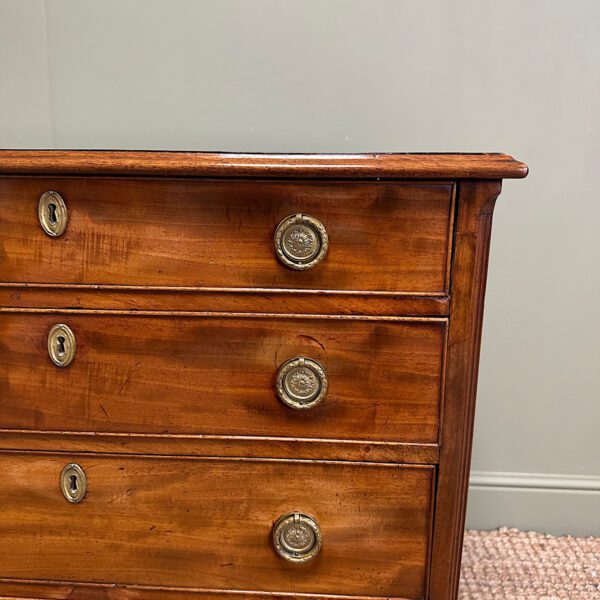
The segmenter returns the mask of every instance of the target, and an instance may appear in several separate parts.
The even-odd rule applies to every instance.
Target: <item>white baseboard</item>
[[[559,535],[600,535],[600,477],[475,471],[471,473],[467,518],[467,528],[489,530],[504,526],[515,527],[524,530],[534,530]]]

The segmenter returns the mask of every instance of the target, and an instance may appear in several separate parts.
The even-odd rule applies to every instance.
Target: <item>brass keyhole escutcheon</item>
[[[49,356],[54,364],[59,367],[66,367],[74,360],[76,352],[76,345],[75,336],[71,328],[64,324],[55,324],[49,332],[47,344]]]
[[[318,220],[308,215],[303,214],[289,215],[280,222],[276,229],[274,239],[276,255],[280,262],[287,267],[296,270],[304,270],[312,268],[324,259],[327,253],[329,245],[329,237],[323,224]]]
[[[87,477],[82,467],[74,462],[65,466],[62,471],[60,481],[61,489],[65,499],[72,503],[80,503],[84,498],[87,491]]]
[[[279,399],[285,404],[291,408],[298,410],[310,409],[318,405],[326,396],[328,388],[328,377],[325,368],[315,360],[304,357],[297,357],[284,363],[278,370],[276,381],[276,389]]]
[[[54,191],[46,191],[40,198],[38,206],[38,215],[40,224],[47,235],[54,237],[58,237],[63,234],[66,229],[68,221],[68,216],[66,204],[60,194]]]
[[[315,558],[322,548],[322,537],[321,530],[315,518],[307,514],[299,512],[293,512],[282,515],[274,524],[272,537],[275,550],[280,557],[290,562],[297,563],[303,563]]]

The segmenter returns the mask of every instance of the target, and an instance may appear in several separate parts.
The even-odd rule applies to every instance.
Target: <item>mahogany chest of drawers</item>
[[[456,599],[468,476],[484,290],[492,214],[502,178],[526,176],[526,166],[505,155],[258,155],[156,152],[0,151],[0,598],[188,600],[225,597],[388,598],[447,600]]]

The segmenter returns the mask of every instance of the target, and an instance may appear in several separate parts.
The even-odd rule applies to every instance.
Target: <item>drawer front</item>
[[[0,178],[0,209],[2,216],[0,282],[152,286],[343,290],[444,294],[447,290],[447,270],[451,235],[453,186],[449,183],[343,183],[215,181],[90,178],[5,178]],[[274,237],[279,222],[294,214],[310,215],[324,226],[328,240],[328,253],[317,266],[303,270],[288,269],[276,256]],[[59,192],[67,207],[66,229],[56,238],[46,234],[39,223],[38,200],[48,190]],[[63,218],[60,212],[47,215],[47,205],[42,214],[54,220]],[[307,241],[300,233],[290,244]]]
[[[11,551],[0,553],[0,572],[3,578],[188,587],[192,588],[405,597],[421,599],[424,595],[432,504],[433,468],[317,462],[155,458],[139,457],[4,455],[0,457],[0,544]],[[321,551],[302,564],[288,562],[275,553],[272,537],[273,527],[280,516],[296,512],[311,516],[321,531]],[[66,463],[79,463],[87,479],[87,496],[78,504],[67,503],[58,481]]]
[[[0,314],[0,427],[5,429],[264,436],[437,443],[446,322],[442,320],[365,320],[334,318],[195,317],[6,313]],[[46,341],[57,323],[70,327],[76,347],[72,363],[63,367],[53,364]],[[325,375],[327,388],[320,402],[313,404],[312,387],[321,394]],[[309,370],[290,368],[296,358],[303,358]],[[310,408],[296,407],[293,401],[308,399]],[[312,370],[313,362],[323,370]],[[278,380],[284,389],[278,392]]]

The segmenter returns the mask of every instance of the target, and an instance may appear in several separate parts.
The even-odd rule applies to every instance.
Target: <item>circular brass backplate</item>
[[[319,525],[313,517],[304,513],[292,512],[281,516],[275,523],[273,529],[273,545],[278,555],[288,561],[296,563],[302,563],[313,559],[320,551],[322,544],[322,535]]]
[[[309,215],[297,214],[286,217],[281,221],[277,227],[274,238],[276,254],[281,263],[292,269],[299,270],[311,269],[324,259],[327,253],[329,244],[329,237],[322,223]]]
[[[79,503],[84,499],[87,489],[87,477],[82,467],[76,463],[66,464],[62,471],[60,479],[60,484],[63,495],[70,503]]]
[[[63,234],[66,229],[68,221],[68,216],[66,204],[60,194],[54,191],[46,191],[40,198],[38,205],[38,215],[40,223],[45,233],[52,237],[58,237]]]
[[[326,396],[328,387],[328,378],[325,368],[315,360],[303,357],[297,357],[284,363],[278,370],[276,382],[276,391],[281,401],[289,407],[299,410],[303,410],[312,408],[319,404]]]
[[[65,367],[71,364],[75,357],[76,351],[76,345],[75,336],[71,328],[64,324],[56,324],[51,329],[48,335],[47,346],[49,355],[53,363],[59,367]]]

